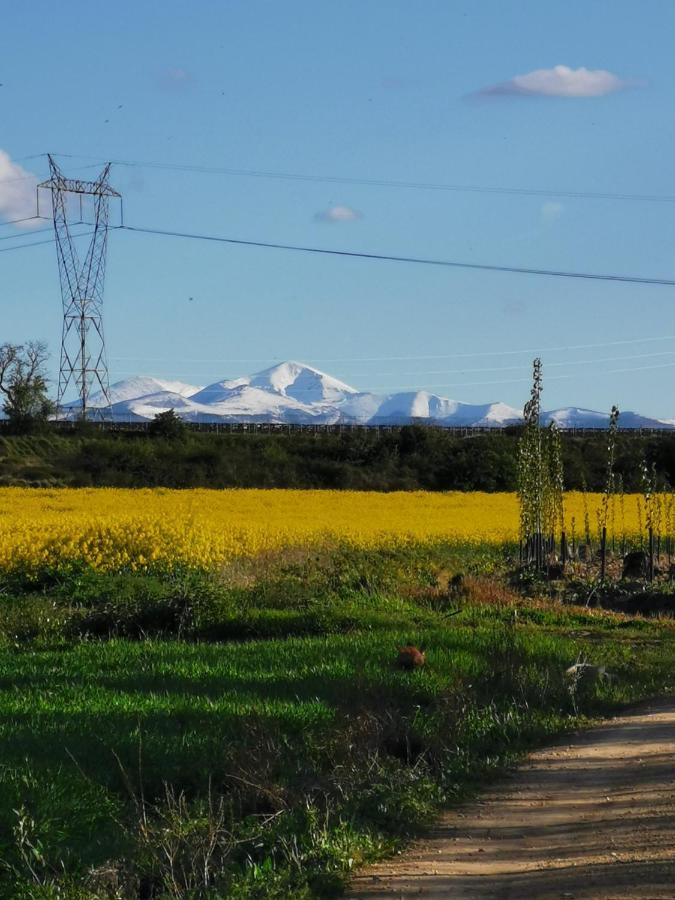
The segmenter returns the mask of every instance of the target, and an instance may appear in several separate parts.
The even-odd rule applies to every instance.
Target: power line
[[[39,241],[30,242],[25,244],[15,245],[5,248],[0,248],[0,253],[5,253],[19,250],[31,247],[40,246],[46,244],[54,243],[55,239],[53,237],[48,239]]]
[[[24,223],[38,219],[44,219],[45,217],[37,215],[26,217],[8,221],[0,222],[0,227],[19,224]],[[21,236],[27,232],[19,232],[11,237],[17,237]]]
[[[675,363],[667,363],[650,366],[644,366],[628,368],[621,368],[606,370],[609,373],[632,372],[652,370],[674,367]]]
[[[29,173],[27,175],[4,179],[0,179],[0,184],[6,184],[25,181],[39,181],[41,176]],[[85,171],[94,168],[98,168],[98,164],[92,164],[94,165],[79,166],[72,171]],[[49,154],[39,154],[38,156],[22,158],[25,159],[32,159],[37,158],[40,156],[46,156]],[[15,160],[17,163],[19,160]]]
[[[473,270],[565,278],[665,286],[675,286],[675,280],[649,277],[586,273],[489,264],[472,263],[438,259],[320,248],[308,246],[256,241],[193,233],[164,230],[145,227],[122,225],[119,229],[132,232],[228,244],[332,256],[394,262],[452,268],[459,268]]]
[[[461,353],[439,355],[375,357],[358,357],[318,358],[301,354],[292,358],[305,358],[314,362],[326,363],[406,361],[487,357],[553,352],[593,349],[623,345],[632,345],[658,341],[675,340],[675,334],[586,344],[564,345],[553,347],[543,347]],[[226,365],[233,363],[269,362],[271,357],[243,358],[232,358],[228,359],[199,357],[201,358],[182,358],[180,362],[190,363],[197,362],[216,363]],[[173,357],[152,357],[110,357],[118,361],[148,361],[167,362],[174,361]]]
[[[6,184],[18,182],[25,181],[29,180],[38,181],[38,176],[27,174],[29,175],[14,177],[12,178],[0,179],[0,184]]]
[[[675,280],[662,278],[565,271],[501,265],[474,263],[418,257],[402,256],[390,254],[380,254],[268,242],[256,241],[193,233],[164,230],[138,226],[120,225],[113,229],[159,236],[166,236],[226,244],[340,257],[392,262],[471,270],[575,279],[662,286],[675,286]],[[36,242],[2,249],[2,252],[38,245],[43,242]]]
[[[354,378],[369,377],[395,377],[402,376],[462,374],[467,373],[512,371],[522,370],[523,366],[522,365],[497,366],[447,370],[436,370],[401,372],[353,373],[347,373],[346,377]],[[675,350],[652,353],[625,355],[621,356],[593,358],[582,360],[544,362],[544,369],[557,368],[564,368],[610,362],[621,362],[625,360],[652,359],[672,355]]]
[[[283,172],[268,170],[254,170],[225,167],[212,167],[187,164],[176,164],[151,161],[112,159],[112,163],[118,166],[188,172],[199,174],[234,176],[325,183],[439,191],[533,196],[546,197],[554,196],[575,199],[581,199],[641,202],[675,202],[675,195],[664,195],[562,190],[554,189],[536,189],[494,186],[453,184],[418,181],[406,181],[387,179],[352,178],[330,175]],[[57,156],[75,159],[97,159],[98,165],[98,158],[76,154],[52,154]]]
[[[388,394],[411,391],[420,392],[455,387],[481,386],[526,383],[531,384],[531,377],[518,378],[452,382],[426,384],[422,389],[419,384],[377,387],[370,387],[366,390],[355,392],[359,394],[365,393],[382,394]],[[648,366],[644,366],[613,369],[602,369],[595,373],[595,378],[616,373],[628,373],[658,370],[675,367],[675,362]],[[575,378],[575,374],[558,374],[547,376],[546,381],[561,380],[571,380]],[[122,370],[113,370],[115,375],[137,375],[137,372]],[[190,378],[194,377],[194,373],[180,373],[172,377]],[[296,389],[293,394],[312,393],[312,389]],[[205,393],[205,388],[200,388],[196,393]],[[154,375],[149,377],[167,378],[169,376],[158,376]],[[294,399],[294,395],[287,395],[290,400]],[[183,399],[192,399],[193,395]]]
[[[523,364],[518,365],[498,366],[445,370],[430,370],[387,372],[347,372],[341,374],[340,378],[374,378],[420,376],[433,376],[497,372],[523,371]],[[659,358],[675,354],[675,350],[653,353],[594,358],[583,360],[544,362],[545,371],[552,368],[566,368],[610,362],[622,362],[626,360],[638,360]],[[179,364],[187,360],[177,360]],[[143,357],[144,362],[149,361]],[[315,389],[309,388],[310,392]]]
[[[356,391],[356,394],[370,393],[379,394],[388,394],[406,391],[424,391],[428,388],[463,387],[464,386],[525,383],[531,383],[531,377],[510,379],[501,379],[486,381],[460,382],[428,385],[424,388],[414,385],[374,388],[363,391]],[[569,380],[575,376],[569,375],[552,375],[546,380]],[[135,372],[114,369],[115,375],[135,375]],[[296,389],[293,394],[312,393],[311,389]],[[196,393],[216,393],[216,391],[207,392],[202,387]],[[290,400],[294,400],[294,395],[284,395]],[[179,377],[191,377],[189,373],[184,374]],[[195,396],[192,395],[183,399],[191,399]]]
[[[24,244],[16,245],[4,248],[0,248],[0,253],[5,253],[32,247],[55,243],[55,237],[39,241],[35,241]],[[83,232],[73,235],[74,238],[89,236],[95,232],[91,231],[89,232]],[[35,234],[44,232],[49,229],[42,229],[39,231],[34,232]]]
[[[327,362],[370,362],[423,360],[468,358],[531,354],[538,354],[552,352],[567,352],[571,350],[583,350],[624,345],[631,345],[658,341],[675,340],[675,335],[667,335],[593,343],[572,345],[563,345],[552,347],[543,347],[462,353],[442,355],[388,357],[353,358],[333,359],[325,358],[316,361]]]
[[[36,154],[29,155],[13,160],[16,162],[20,162],[27,161],[35,159],[44,158],[48,158],[48,153],[44,152]]]

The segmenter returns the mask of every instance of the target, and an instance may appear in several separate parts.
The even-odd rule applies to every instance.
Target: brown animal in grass
[[[410,671],[424,666],[426,659],[425,652],[413,645],[398,647],[397,667]]]

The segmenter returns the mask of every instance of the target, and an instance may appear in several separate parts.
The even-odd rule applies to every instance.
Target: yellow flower
[[[519,540],[519,506],[515,494],[403,492],[391,493],[333,491],[263,490],[72,489],[46,490],[18,488],[0,488],[0,569],[29,571],[83,564],[103,571],[169,569],[182,567],[215,569],[238,557],[248,557],[286,547],[316,545],[341,540],[366,548],[394,542],[467,541],[495,545]],[[566,496],[567,521],[584,522],[582,494],[572,493]],[[627,497],[624,526],[628,535],[638,532],[638,503]],[[592,523],[603,499],[598,493],[585,495]]]

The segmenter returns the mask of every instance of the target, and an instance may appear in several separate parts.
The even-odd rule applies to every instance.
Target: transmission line
[[[0,248],[0,253],[5,253],[32,247],[56,243],[53,236],[52,238],[27,243],[18,245],[13,245],[9,247]],[[92,231],[87,232],[82,232],[72,235],[75,238],[90,236],[95,233]],[[33,233],[37,234],[48,230],[50,229],[42,229]],[[19,237],[20,235],[14,236]]]
[[[6,184],[24,181],[31,180],[37,181],[38,177],[29,173],[28,175],[2,179],[0,179],[0,184]]]
[[[233,245],[348,258],[401,263],[512,274],[520,274],[550,277],[661,286],[675,286],[675,280],[662,278],[624,275],[605,273],[594,273],[477,263],[389,254],[382,254],[259,241],[241,239],[195,233],[174,231],[145,227],[126,225],[110,226],[110,230],[120,230],[135,233],[172,237]],[[42,244],[47,242],[36,241],[31,243],[1,249],[0,252],[8,252]]]
[[[302,354],[297,354],[292,358],[305,358],[322,363],[369,362],[380,362],[451,359],[502,356],[506,355],[537,354],[575,350],[595,349],[613,346],[638,344],[671,340],[675,340],[675,334],[584,344],[504,350],[498,350],[440,355],[373,357],[347,357],[317,358],[312,356],[306,357]],[[269,362],[269,357],[223,359],[222,358],[183,358],[179,361],[187,363],[200,362],[226,364],[234,363]],[[145,357],[110,357],[118,361],[153,361],[166,362],[173,361],[174,357],[158,357],[150,358]]]
[[[461,375],[481,373],[522,371],[523,366],[521,365],[489,366],[448,370],[386,371],[364,372],[343,372],[339,378],[378,378],[418,376],[443,376],[457,374]],[[662,358],[675,354],[675,349],[671,350],[650,353],[605,357],[598,357],[582,360],[547,361],[546,366],[547,370],[553,368],[569,368],[611,362],[622,362],[628,360],[640,360]],[[233,361],[207,360],[188,360],[179,358],[174,362],[181,364],[192,362],[208,362],[226,366]],[[136,359],[145,363],[153,361],[152,358],[140,357]],[[112,361],[130,361],[129,358],[112,357]],[[199,373],[201,378],[207,373]],[[164,357],[163,362],[170,361]],[[309,388],[310,393],[315,389]],[[129,370],[124,372],[129,375]]]
[[[407,391],[426,391],[457,387],[527,383],[531,384],[532,379],[527,377],[520,378],[500,378],[492,380],[449,382],[427,384],[421,389],[419,383],[406,385],[380,386],[369,387],[365,390],[360,390],[356,393],[392,394]],[[659,370],[675,367],[675,362],[662,364],[626,368],[606,369],[601,369],[594,373],[594,377],[603,377],[610,374],[619,373],[627,373]],[[203,373],[173,373],[153,376],[160,378],[189,378],[198,380],[203,378]],[[578,373],[556,374],[547,376],[547,381],[558,380],[572,380],[576,378]],[[136,371],[114,369],[115,376],[128,375],[138,375]],[[295,389],[294,394],[312,393],[312,389]],[[197,393],[206,393],[205,388],[200,388]]]
[[[16,240],[17,239],[33,235],[42,234],[50,230],[49,227],[43,227],[43,228],[20,232],[15,234],[6,235],[0,236],[0,241]]]
[[[177,164],[149,161],[113,159],[112,164],[126,167],[188,172],[198,174],[235,176],[320,183],[327,183],[439,191],[515,195],[546,197],[554,196],[576,199],[653,202],[675,202],[675,195],[636,194],[630,193],[581,191],[454,184],[418,181],[407,181],[388,179],[353,178],[330,175],[283,172],[268,170],[255,170],[224,167],[212,167],[187,164]],[[52,154],[56,156],[77,159],[98,160],[97,157],[74,154]]]
[[[132,232],[235,245],[341,257],[394,262],[441,267],[564,278],[665,286],[675,286],[675,280],[658,278],[612,274],[601,274],[500,265],[474,263],[428,258],[332,249],[298,245],[238,239],[204,234],[174,231],[139,226],[121,225],[118,229]]]

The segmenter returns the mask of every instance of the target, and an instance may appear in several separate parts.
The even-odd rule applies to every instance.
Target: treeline
[[[187,432],[175,437],[130,433],[77,433],[66,435],[7,436],[0,438],[0,483],[88,486],[240,487],[319,488],[370,490],[462,490],[509,491],[515,489],[518,430],[463,437],[415,425],[390,432],[359,432],[340,434],[274,434],[220,435]],[[619,433],[615,468],[626,490],[640,490],[640,463],[654,464],[661,483],[675,486],[675,434],[645,435]],[[606,470],[606,438],[603,434],[562,436],[566,488],[603,490]]]

